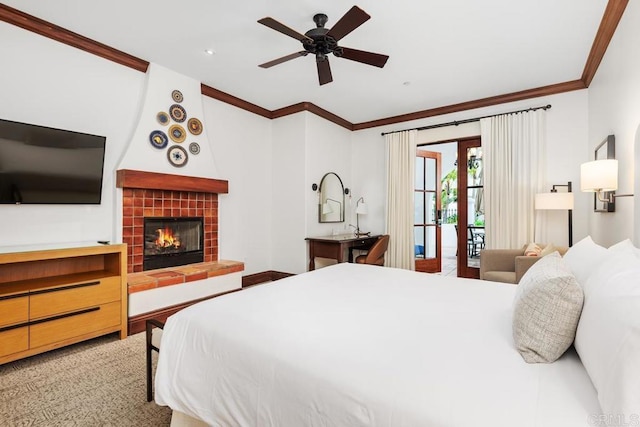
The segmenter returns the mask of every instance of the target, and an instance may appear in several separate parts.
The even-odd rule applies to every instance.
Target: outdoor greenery
[[[448,205],[452,203],[457,202],[457,168],[453,168],[450,172],[445,175],[441,180],[442,196],[441,198],[443,209],[446,209]]]

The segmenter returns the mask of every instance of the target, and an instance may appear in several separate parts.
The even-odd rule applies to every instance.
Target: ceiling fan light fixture
[[[349,10],[329,30],[324,26],[328,20],[327,14],[319,13],[313,16],[316,27],[302,34],[292,29],[270,17],[264,17],[257,22],[290,37],[294,38],[301,42],[304,50],[258,65],[262,68],[268,68],[307,54],[315,54],[319,81],[320,85],[330,83],[332,79],[328,55],[332,53],[337,57],[382,68],[389,57],[376,53],[338,46],[337,42],[368,20],[370,16],[356,5]]]

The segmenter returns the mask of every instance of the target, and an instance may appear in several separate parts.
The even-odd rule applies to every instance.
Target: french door
[[[441,215],[441,153],[417,149],[416,153],[414,201],[415,218],[414,223],[414,237],[415,271],[435,273],[442,271],[441,256],[441,229],[440,225]]]
[[[458,233],[458,252],[457,263],[458,277],[479,278],[480,251],[485,247],[484,232],[484,178],[481,142],[480,137],[475,137],[458,141],[457,172],[458,180],[458,221],[457,225]]]

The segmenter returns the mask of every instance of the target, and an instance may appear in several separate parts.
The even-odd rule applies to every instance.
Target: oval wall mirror
[[[344,188],[341,180],[339,176],[333,172],[329,172],[322,177],[319,189],[319,223],[344,222],[344,209],[345,205],[344,192]]]

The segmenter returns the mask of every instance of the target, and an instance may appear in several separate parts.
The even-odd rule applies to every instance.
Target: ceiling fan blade
[[[384,55],[360,50],[343,47],[342,50],[342,55],[338,55],[341,57],[347,59],[382,68],[386,63],[389,57],[388,55]]]
[[[313,39],[292,29],[270,17],[266,17],[256,21],[262,24],[281,33],[296,39],[300,41],[308,41],[313,42]]]
[[[370,19],[370,15],[369,15],[357,6],[353,6],[328,32],[327,35],[332,37],[337,41],[338,41],[354,30],[365,22]]]
[[[325,57],[323,60],[317,60],[317,68],[318,72],[319,84],[322,85],[332,82],[332,75],[330,67],[328,58]]]
[[[269,68],[271,67],[279,64],[296,58],[301,56],[305,56],[309,53],[306,51],[302,51],[287,55],[265,63],[259,65],[259,67],[264,68]]]

